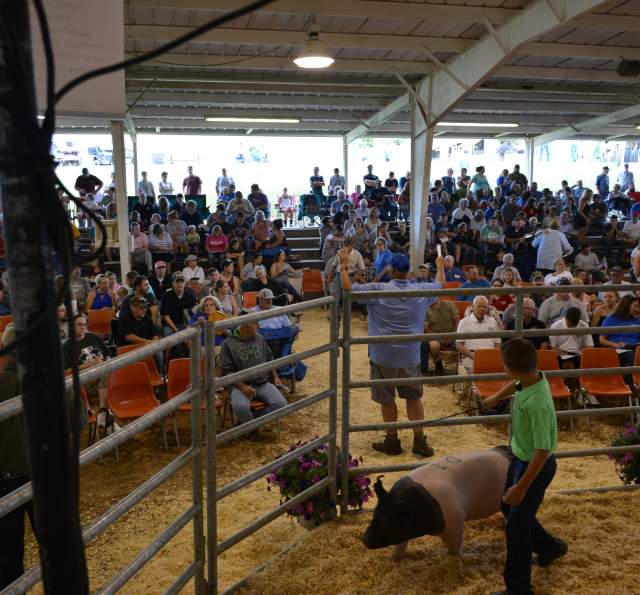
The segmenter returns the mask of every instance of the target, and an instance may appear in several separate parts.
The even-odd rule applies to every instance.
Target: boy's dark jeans
[[[545,492],[555,475],[557,466],[555,457],[551,455],[538,475],[530,486],[521,504],[513,507],[503,504],[501,508],[507,520],[506,528],[507,557],[504,575],[508,595],[533,595],[531,579],[532,552],[539,554],[552,552],[559,547],[553,536],[548,534],[536,518],[536,513],[544,498]],[[514,457],[509,467],[505,490],[517,483],[524,473],[528,463]]]

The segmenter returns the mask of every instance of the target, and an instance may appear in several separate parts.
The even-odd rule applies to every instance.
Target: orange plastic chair
[[[627,397],[629,401],[629,405],[633,407],[633,393],[620,374],[611,374],[602,376],[580,376],[579,380],[583,390],[597,398],[614,397]],[[609,368],[620,367],[619,357],[615,349],[609,348],[584,348],[581,354],[580,365],[580,369],[597,368]],[[587,418],[587,428],[589,428],[589,418]],[[585,409],[587,401],[583,399]]]
[[[471,306],[471,302],[463,301],[454,301],[454,304],[458,310],[459,315],[461,319],[465,317],[466,310]]]
[[[504,373],[504,368],[499,349],[479,349],[474,352],[473,374]],[[493,395],[506,386],[510,380],[493,380],[489,381],[473,381],[473,388],[479,398],[484,399]]]
[[[97,437],[97,417],[95,413],[92,409],[89,404],[88,397],[85,386],[81,384],[80,389],[80,393],[81,399],[87,411],[88,441],[88,446],[90,446],[96,441]]]
[[[640,346],[636,348],[636,349],[634,357],[634,366],[640,366]],[[635,384],[636,388],[636,389],[640,391],[640,373],[634,373],[633,376],[633,383]]]
[[[107,401],[109,407],[117,419],[123,422],[141,417],[159,407],[159,403],[155,396],[149,375],[148,369],[144,362],[136,362],[126,367],[112,372],[109,377],[108,394]],[[167,444],[163,418],[161,424],[164,445],[167,449]]]
[[[154,388],[164,385],[165,381],[158,371],[154,357],[149,357],[141,361],[147,366],[149,373],[151,383]],[[139,344],[133,344],[125,346],[116,347],[116,355],[118,356],[136,349],[145,345],[141,343]]]
[[[7,325],[13,322],[13,318],[12,315],[6,315],[4,316],[0,316],[0,332],[4,332],[5,329]]]
[[[243,308],[247,309],[255,307],[257,302],[257,292],[251,291],[243,292]]]
[[[458,281],[454,281],[452,282],[445,282],[444,287],[444,289],[452,289],[460,287],[462,284],[463,283]]]
[[[325,288],[323,276],[321,271],[316,269],[311,269],[303,272],[302,287],[303,294],[318,294],[325,295]]]
[[[88,331],[101,336],[107,336],[111,334],[111,322],[114,317],[114,312],[110,309],[103,309],[99,310],[88,310]]]
[[[567,386],[562,377],[546,377],[550,388],[551,395],[554,400],[560,400],[567,399],[568,409],[573,409],[572,400],[572,392]],[[537,361],[538,369],[542,371],[553,371],[560,370],[557,351],[554,349],[547,350],[537,350]],[[572,430],[574,427],[574,419],[572,417],[569,422]]]

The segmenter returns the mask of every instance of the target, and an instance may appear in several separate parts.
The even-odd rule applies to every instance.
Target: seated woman
[[[88,295],[86,303],[86,310],[116,309],[116,294],[109,289],[109,280],[106,275],[98,275],[96,278],[96,286]]]
[[[589,294],[583,291],[578,293],[571,294],[584,305],[585,310],[590,318],[592,311],[592,300]],[[584,284],[580,278],[574,277],[571,284],[575,286],[582,285]]]
[[[225,258],[225,254],[227,250],[229,243],[227,236],[223,234],[221,226],[217,225],[214,225],[210,235],[208,235],[205,244],[208,256],[209,265],[212,266],[218,267],[221,261]]]
[[[225,259],[232,260],[239,271],[243,270],[244,264],[244,259],[247,252],[247,248],[246,241],[236,235],[232,235],[229,242],[225,255]]]
[[[506,294],[501,295],[495,295],[491,297],[490,305],[492,306],[501,313],[505,311],[507,307],[511,305],[514,301],[513,296]],[[505,284],[499,279],[495,279],[491,284],[492,287],[497,288],[502,288]]]
[[[356,216],[364,221],[366,221],[370,215],[371,209],[369,209],[366,199],[362,198],[359,202],[358,206],[355,210]]]
[[[268,221],[262,211],[257,211],[255,218],[256,219],[251,229],[251,234],[253,237],[255,250],[259,251],[265,248],[272,232],[272,226],[270,221]]]
[[[556,285],[561,278],[565,278],[569,280],[569,282],[573,282],[573,276],[571,272],[567,269],[566,264],[563,258],[559,258],[554,261],[554,273],[548,273],[544,278],[544,285]]]
[[[607,316],[614,314],[618,304],[619,296],[617,292],[613,291],[603,292],[603,303],[596,307],[592,314],[591,326],[595,327],[599,327]]]
[[[375,207],[371,209],[368,217],[365,221],[365,225],[367,228],[370,234],[376,231],[378,227],[382,222],[379,216],[379,210]]]
[[[240,292],[240,284],[238,278],[234,274],[234,262],[230,259],[226,259],[221,263],[220,274],[220,280],[227,284],[230,290],[234,295],[238,295]]]
[[[193,255],[189,255],[186,259],[186,266],[183,268],[182,273],[184,277],[186,284],[193,280],[197,281],[201,286],[205,280],[205,274],[203,268],[199,266],[198,267],[197,256]]]
[[[205,323],[208,321],[215,321],[217,312],[221,317],[226,317],[222,309],[222,307],[217,297],[209,295],[201,299],[192,316],[189,322],[190,326],[200,325],[201,329],[201,344],[205,346]],[[215,332],[215,346],[221,345],[225,338],[229,333],[228,329]]]
[[[353,248],[359,252],[363,257],[371,255],[371,245],[368,233],[361,218],[356,218],[353,228],[347,236],[351,238]]]
[[[171,236],[166,232],[161,224],[156,224],[151,228],[151,232],[149,236],[149,249],[152,254],[152,258],[154,263],[159,260],[167,262],[173,262],[174,258],[174,246]]]
[[[376,254],[374,263],[376,275],[375,282],[385,282],[390,280],[390,264],[394,254],[388,249],[386,240],[382,237],[378,237],[375,243],[375,248]]]
[[[333,233],[335,227],[332,220],[328,215],[322,218],[321,224],[319,228],[320,242],[320,252],[322,253],[324,246],[325,241],[328,236]]]
[[[170,205],[168,200],[165,195],[158,198],[158,214],[161,219],[161,223],[167,224],[168,220],[168,216],[171,211]]]
[[[229,316],[234,317],[238,315],[240,311],[240,309],[236,298],[231,291],[228,283],[221,279],[216,282],[214,286],[214,292],[213,297],[217,298],[220,304],[220,310]]]
[[[247,280],[251,279],[255,279],[255,267],[263,264],[263,257],[261,253],[254,253],[245,264],[240,272],[240,282],[242,283]]]
[[[283,222],[282,219],[277,219],[273,221],[273,226],[272,233],[265,246],[265,250],[270,251],[266,254],[263,250],[264,257],[273,256],[280,249],[284,250],[288,255],[290,251],[287,244],[287,238],[282,230],[283,226]]]
[[[167,216],[167,222],[165,229],[170,235],[177,253],[180,254],[186,254],[188,250],[187,236],[188,230],[187,226],[184,221],[178,219],[178,211],[170,211]]]
[[[303,276],[304,271],[309,270],[308,267],[298,270],[294,269],[291,265],[286,262],[286,255],[283,250],[279,250],[276,254],[270,269],[270,276],[290,293],[294,297],[294,301],[300,301],[301,297],[297,290],[292,285],[289,280],[290,277],[299,278]]]
[[[625,295],[619,301],[613,314],[607,316],[602,323],[602,327],[621,327],[626,326],[635,328],[635,332],[629,333],[615,333],[608,335],[601,335],[600,340],[601,346],[623,351],[618,351],[621,366],[629,366],[633,365],[636,346],[640,345],[640,300],[636,296],[630,295]]]
[[[291,227],[293,227],[294,216],[296,211],[295,201],[295,197],[288,194],[287,188],[285,186],[282,193],[278,198],[277,203],[277,208],[284,222],[285,226],[288,218]]]

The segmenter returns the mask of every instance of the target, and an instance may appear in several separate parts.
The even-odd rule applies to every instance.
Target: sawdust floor
[[[249,593],[395,593],[480,593],[498,585],[504,553],[499,517],[471,524],[467,532],[467,552],[461,560],[449,559],[435,539],[424,538],[412,546],[409,559],[394,567],[387,559],[387,552],[366,552],[358,538],[369,515],[365,514],[343,523],[334,523],[308,534],[291,517],[283,516],[223,554],[219,560],[219,587],[226,588],[299,538],[302,544],[285,558],[271,565],[243,591]],[[640,542],[633,530],[640,520],[636,497],[617,494],[597,497],[551,497],[544,503],[543,518],[571,542],[571,554],[555,569],[537,572],[535,579],[549,593],[586,592],[640,593],[640,588],[630,584],[640,566]],[[191,476],[189,467],[178,473],[86,548],[92,590],[96,590],[125,565],[169,523],[191,505]],[[182,449],[176,448],[168,425],[169,451],[163,451],[158,427],[143,433],[120,448],[120,462],[110,455],[81,472],[81,513],[83,524],[89,523],[185,449],[190,440],[189,419],[183,414],[179,420]],[[321,403],[285,419],[258,442],[238,440],[219,449],[217,483],[221,486],[270,461],[298,440],[306,440],[327,432],[328,403]],[[148,595],[163,592],[193,557],[193,533],[189,524],[121,592]],[[222,540],[279,505],[278,494],[267,491],[264,479],[218,503],[218,538]],[[506,427],[468,426],[432,429],[428,436],[438,455],[506,443]],[[562,460],[551,489],[619,484],[611,462],[602,458]],[[582,421],[574,432],[561,427],[559,449],[606,445],[613,430],[624,421],[615,419],[592,423],[591,432],[586,432]],[[325,311],[307,311],[302,318],[302,332],[295,348],[300,351],[323,343],[329,338]],[[447,415],[461,410],[449,386],[425,389],[424,404],[429,418]],[[328,355],[310,359],[308,377],[299,386],[301,395],[310,395],[328,388]],[[379,421],[379,412],[364,389],[353,394],[352,422]],[[369,448],[374,434],[353,434],[349,450],[370,465],[391,460]],[[369,371],[365,345],[353,348],[352,377],[365,379]],[[353,335],[366,334],[366,324],[356,313],[353,324]],[[28,565],[38,558],[32,537],[27,549]],[[392,461],[413,461],[410,449]],[[410,432],[403,432],[404,444],[409,447]],[[375,577],[389,574],[389,583]],[[386,482],[391,483],[396,476],[387,473]],[[347,569],[355,575],[347,578]]]

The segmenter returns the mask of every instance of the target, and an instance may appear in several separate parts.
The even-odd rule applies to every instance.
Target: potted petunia
[[[609,455],[609,458],[615,461],[616,470],[621,480],[626,484],[640,484],[640,451],[627,451],[619,454]],[[622,446],[640,445],[640,426],[626,425],[622,431],[613,435],[611,442],[611,446],[617,447]]]
[[[268,489],[279,488],[281,504],[290,500],[305,490],[318,483],[328,475],[329,454],[327,445],[323,445],[299,457],[267,476]],[[331,499],[330,490],[327,488],[287,511],[289,515],[295,517],[304,528],[311,529],[326,521],[335,517],[336,509],[336,502]],[[372,494],[370,487],[371,482],[368,476],[361,474],[355,474],[349,476],[348,489],[348,508],[360,509],[369,500]],[[363,460],[349,455],[349,468],[357,468]],[[336,474],[339,478],[341,467],[340,449],[338,449],[336,459]],[[288,452],[278,456],[282,456],[307,444],[306,442],[299,442],[289,447]],[[338,501],[341,496],[341,486],[338,480],[337,493]]]

